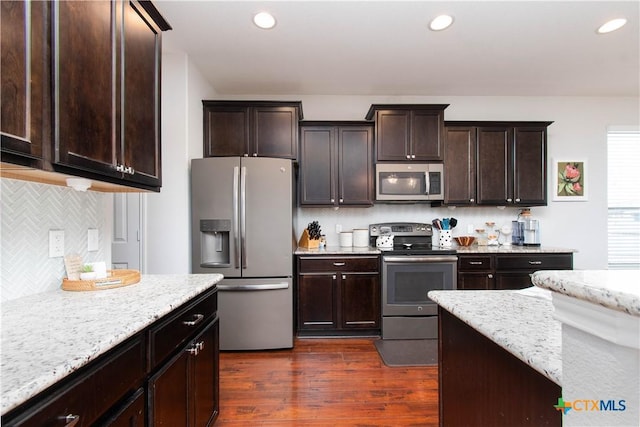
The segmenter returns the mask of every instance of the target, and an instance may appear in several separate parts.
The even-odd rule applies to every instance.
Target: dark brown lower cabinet
[[[150,419],[151,425],[164,426],[206,426],[211,424],[218,411],[218,398],[219,388],[217,372],[218,362],[218,353],[219,325],[217,317],[209,326],[190,342],[155,374],[149,379],[149,397]]]
[[[562,414],[554,408],[562,391],[560,386],[553,382],[447,311],[439,307],[439,388],[440,426],[452,427],[465,426],[562,426]]]
[[[298,270],[296,294],[298,335],[337,335],[380,334],[381,298],[379,256],[370,256],[327,257],[319,256],[298,256]]]
[[[478,253],[480,254],[458,254],[458,274],[457,289],[467,290],[472,289],[497,290],[520,289],[532,286],[530,275],[539,270],[573,270],[573,253],[552,253],[490,254]]]

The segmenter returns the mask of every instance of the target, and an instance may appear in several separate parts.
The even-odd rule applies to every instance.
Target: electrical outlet
[[[337,224],[336,223],[335,228],[336,233],[341,233],[342,231],[342,226],[341,224]]]
[[[94,251],[98,251],[99,247],[99,236],[98,229],[88,229],[87,238],[88,245],[87,249],[89,252]]]
[[[49,258],[60,257],[64,256],[64,230],[49,230]]]

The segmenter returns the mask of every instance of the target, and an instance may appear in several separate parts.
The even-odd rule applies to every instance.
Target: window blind
[[[609,130],[607,134],[608,161],[608,269],[640,269],[640,179],[638,179],[638,170],[640,166],[640,130]]]

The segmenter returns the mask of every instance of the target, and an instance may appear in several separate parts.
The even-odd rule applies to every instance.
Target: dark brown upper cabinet
[[[55,169],[66,173],[71,169],[83,171],[150,189],[158,190],[161,185],[160,106],[161,31],[170,28],[166,22],[157,23],[148,11],[149,4],[130,1],[97,1],[93,2],[62,1],[54,3],[56,44],[54,76],[55,86]]]
[[[367,207],[373,205],[373,124],[365,122],[303,122],[300,127],[301,141],[300,177],[300,206],[362,206]]]
[[[445,181],[447,187],[445,191],[445,204],[454,205],[530,206],[547,206],[547,128],[552,122],[446,122],[445,153]]]
[[[444,111],[449,104],[404,104],[382,105],[373,104],[366,115],[367,120],[375,120],[375,133],[376,155],[377,161],[443,161]]]
[[[51,140],[50,69],[50,35],[48,28],[50,17],[50,3],[42,1],[1,1],[0,6],[0,38],[1,42],[0,75],[1,82],[0,125],[2,161],[29,167],[41,167],[43,156],[50,155]]]
[[[204,123],[204,157],[229,156],[274,157],[297,160],[298,148],[298,123],[302,118],[302,102],[274,101],[205,101],[203,103]]]

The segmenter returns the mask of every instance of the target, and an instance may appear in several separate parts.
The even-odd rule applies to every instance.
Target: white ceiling
[[[640,1],[260,1],[176,1],[158,0],[155,4],[174,29],[162,35],[165,50],[185,50],[219,95],[427,95],[614,96],[640,96]],[[273,30],[260,30],[252,24],[252,14],[263,10],[271,12],[278,20]],[[427,30],[429,20],[442,12],[455,16],[453,26],[441,33]],[[596,35],[596,28],[609,19],[622,16],[628,19],[627,25],[615,33]]]

